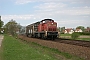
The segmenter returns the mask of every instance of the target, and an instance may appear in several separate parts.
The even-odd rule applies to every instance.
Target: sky
[[[16,21],[16,22],[21,24],[22,26],[26,26],[35,22],[40,21],[47,18],[55,20],[56,23],[57,21],[58,27],[74,28],[76,28],[78,26],[90,27],[90,0],[0,0],[0,11],[1,19],[4,23],[5,24],[11,20],[12,19]]]

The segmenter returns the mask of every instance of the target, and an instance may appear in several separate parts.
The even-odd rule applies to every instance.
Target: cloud
[[[65,26],[67,28],[74,28],[78,26],[80,26],[89,27],[90,25],[89,26],[90,22],[90,21],[84,20],[63,20],[59,21],[56,22],[58,22],[58,26],[63,27]]]
[[[32,0],[16,0],[16,2],[14,3],[19,4],[26,4],[31,2],[35,2]]]
[[[80,25],[81,26],[85,26],[85,27],[89,26],[90,22],[90,21],[86,20],[82,19],[84,20],[78,19],[73,19],[72,15],[71,18],[67,18],[71,16],[66,16],[68,17],[64,16],[66,17],[59,16],[55,16],[54,14],[53,19],[52,16],[53,15],[47,15],[47,14],[43,16],[42,14],[42,16],[38,14],[34,15],[3,15],[1,16],[3,21],[5,22],[5,24],[12,19],[16,21],[21,24],[21,25],[26,26],[29,24],[31,24],[38,21],[41,21],[42,19],[49,18],[51,17],[51,19],[56,20],[54,21],[58,23],[58,26],[63,27],[63,26],[73,28]],[[87,17],[88,16],[84,17],[87,18]],[[47,16],[48,16],[48,17],[47,18]],[[64,20],[64,18],[65,18],[65,19]]]
[[[52,6],[54,5],[46,5],[44,6],[38,6],[38,8],[40,9],[36,10],[36,14],[37,13],[41,14],[39,13],[43,14],[41,15],[45,14],[58,15],[90,15],[90,8],[80,8],[82,7],[76,8],[65,8],[67,7],[63,8],[58,8],[60,7],[56,5]],[[47,7],[46,8],[46,6],[47,6]]]
[[[28,15],[1,15],[1,20],[4,21],[5,24],[9,22],[7,21],[10,21],[12,19],[18,22],[18,23],[22,23],[20,24],[25,25],[38,21],[42,20],[40,18],[42,17],[40,17],[37,15],[38,16],[34,15],[26,14]]]
[[[2,20],[12,19],[17,20],[27,20],[32,18],[34,16],[32,15],[2,15]]]
[[[83,9],[71,9],[67,10],[63,10],[56,12],[59,13],[62,15],[90,15],[90,8],[89,10],[85,9],[81,10]]]
[[[44,10],[47,9],[45,10],[49,9],[52,9],[61,8],[66,6],[67,5],[62,3],[58,3],[50,2],[52,3],[47,3],[41,4],[35,7],[35,8],[39,8],[39,9]]]
[[[41,17],[44,13],[44,15],[48,15],[46,14],[51,15],[90,15],[90,7],[86,5],[85,4],[86,3],[90,2],[88,1],[90,0],[85,1],[85,0],[80,1],[78,0],[16,0],[16,3],[19,4],[24,4],[28,3],[35,2],[35,5],[38,1],[39,2],[41,3],[36,5],[37,6],[33,6],[36,10],[34,12],[40,15],[41,13]],[[74,1],[75,5],[77,2],[78,4],[77,3],[78,7],[76,6],[77,7],[73,6],[69,7],[70,4],[69,3],[73,3]],[[80,7],[82,6],[78,6],[83,3],[80,2],[83,2],[84,3],[84,6]],[[67,3],[66,4],[66,2],[67,2]],[[80,3],[81,4],[79,4],[79,3]],[[73,4],[71,4],[71,5],[72,5]]]
[[[24,13],[22,13],[23,15],[2,15],[2,21],[3,19],[6,23],[6,21],[12,19],[16,20],[22,24],[23,25],[31,23],[37,21],[39,21],[45,18],[51,18],[56,20],[54,21],[57,21],[59,26],[73,26],[80,25],[84,25],[88,26],[90,23],[89,21],[90,17],[90,7],[89,0],[85,1],[87,0],[81,0],[83,1],[79,0],[15,0],[15,3],[18,4],[23,4],[23,6],[26,7],[26,6],[30,5],[30,9],[30,13],[24,14],[26,12],[24,11],[23,11]],[[33,5],[28,4],[29,3],[32,3],[36,5]],[[25,3],[26,5],[27,3],[28,5],[24,6]],[[16,7],[18,6],[16,5],[15,5]],[[28,9],[29,11],[29,8]]]
[[[90,0],[86,0],[88,1],[84,0],[80,1],[81,0],[16,0],[16,2],[14,3],[19,4],[25,4],[33,2],[46,2],[44,3],[48,2],[46,3],[51,2],[69,2],[73,4],[80,3],[89,3],[90,1]]]

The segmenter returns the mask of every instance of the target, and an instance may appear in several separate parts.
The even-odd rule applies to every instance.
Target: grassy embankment
[[[0,50],[0,57],[3,57],[1,58],[0,59],[1,60],[70,60],[68,59],[73,60],[83,60],[81,58],[74,56],[71,55],[67,53],[61,52],[60,52],[56,49],[49,48],[44,46],[42,46],[36,43],[32,43],[30,42],[28,43],[24,41],[22,41],[18,39],[16,39],[12,37],[6,35],[5,34],[4,39],[2,43],[2,46]]]
[[[90,41],[90,37],[87,37],[87,36],[90,36],[90,35],[80,35],[81,37],[77,38],[76,40],[85,40],[85,41]],[[71,38],[71,34],[60,34],[60,38],[73,39]],[[87,38],[86,37],[87,37]]]

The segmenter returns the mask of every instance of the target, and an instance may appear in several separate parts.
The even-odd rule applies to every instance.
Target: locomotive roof
[[[51,19],[45,19],[40,22],[49,20],[50,21],[55,21]]]
[[[28,28],[28,26],[32,26],[36,24],[37,25],[41,23],[39,22],[46,21],[55,21],[51,19],[44,19],[44,20],[36,22],[27,26]]]
[[[38,22],[28,25],[28,26],[32,26],[36,24],[36,25],[41,23],[39,22],[39,20]]]

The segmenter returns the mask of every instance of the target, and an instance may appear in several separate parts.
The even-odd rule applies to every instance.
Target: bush
[[[73,38],[71,39],[77,39],[78,38],[80,34],[78,33],[74,33],[76,32],[72,33],[71,37]]]

